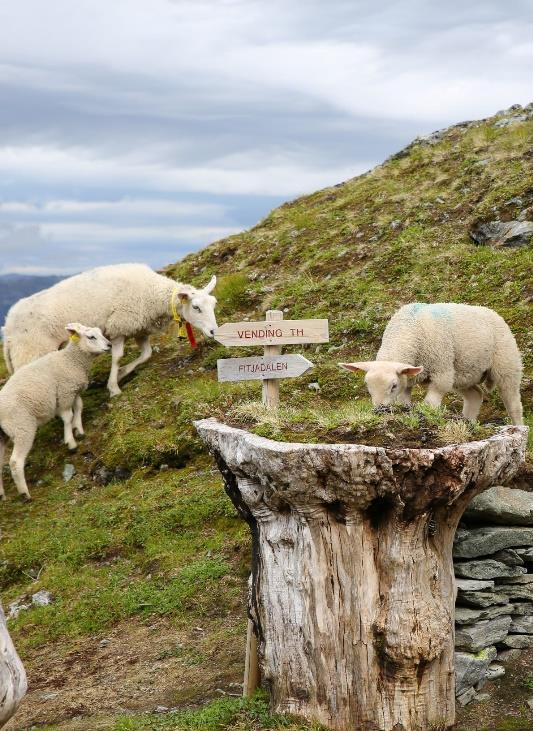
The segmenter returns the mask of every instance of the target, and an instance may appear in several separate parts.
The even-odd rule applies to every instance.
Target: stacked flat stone
[[[454,563],[457,588],[456,611],[456,693],[458,702],[463,705],[473,700],[486,682],[502,676],[506,672],[502,663],[518,656],[525,649],[533,647],[533,492],[496,486],[479,495],[471,502],[457,531],[454,546]]]

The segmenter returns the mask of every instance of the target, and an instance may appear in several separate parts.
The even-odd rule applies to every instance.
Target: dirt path
[[[106,729],[105,721],[97,722],[94,713],[100,718],[127,712],[152,711],[158,706],[174,707],[199,701],[217,695],[217,689],[239,694],[238,681],[242,682],[243,641],[228,649],[228,642],[216,641],[219,627],[206,625],[181,633],[166,620],[154,621],[146,625],[134,620],[112,630],[104,637],[86,639],[70,646],[66,653],[58,644],[46,646],[25,659],[29,680],[29,691],[16,715],[5,727],[5,731],[24,731],[34,725],[52,724],[72,719],[64,728]],[[229,619],[234,625],[238,636],[245,638],[244,623]]]
[[[15,718],[5,727],[5,731],[27,731],[34,725],[56,724],[65,731],[105,731],[112,726],[111,717],[119,714],[155,710],[159,705],[169,708],[200,703],[211,697],[219,696],[221,691],[240,694],[243,662],[243,643],[237,641],[228,652],[227,633],[225,641],[216,639],[221,628],[213,624],[181,632],[165,619],[143,625],[138,619],[112,629],[105,637],[85,639],[70,647],[66,652],[57,644],[37,650],[26,660],[30,689]],[[506,676],[486,685],[481,692],[491,695],[487,701],[473,703],[458,711],[457,731],[531,731],[533,727],[533,712],[527,707],[527,700],[533,697],[533,649],[523,653],[519,660],[506,665]],[[244,637],[244,623],[229,618],[237,637]],[[224,632],[229,630],[226,622]]]

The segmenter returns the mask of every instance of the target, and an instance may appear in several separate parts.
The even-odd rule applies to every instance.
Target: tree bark
[[[453,537],[464,508],[475,494],[514,475],[524,457],[527,429],[507,426],[488,440],[435,449],[389,449],[359,445],[278,443],[210,420],[197,421],[196,428],[218,462],[230,498],[250,526],[253,538],[252,587],[249,610],[258,640],[261,674],[270,691],[273,710],[301,715],[337,731],[407,731],[452,728],[455,718]]]
[[[3,610],[0,604],[0,728],[4,725],[14,714],[27,689],[27,682],[25,670],[13,644],[7,628]]]

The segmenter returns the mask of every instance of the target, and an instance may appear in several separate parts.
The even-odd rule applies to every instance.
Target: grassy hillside
[[[61,426],[54,422],[41,429],[29,461],[28,476],[34,499],[30,506],[17,502],[11,480],[7,480],[8,502],[1,506],[0,589],[4,606],[44,588],[54,595],[53,605],[22,610],[9,626],[30,675],[31,692],[10,730],[48,723],[48,729],[153,729],[252,730],[313,728],[270,717],[261,698],[246,706],[233,699],[242,676],[245,601],[250,543],[247,529],[236,517],[212,462],[193,432],[192,418],[224,413],[240,402],[261,397],[258,383],[217,384],[216,359],[254,353],[203,342],[195,353],[177,339],[173,328],[156,340],[157,352],[125,385],[123,394],[109,403],[104,383],[109,363],[99,360],[85,402],[86,438],[74,457],[61,444]],[[522,210],[533,219],[533,120],[495,126],[497,118],[450,128],[437,138],[419,141],[368,174],[281,206],[251,230],[218,242],[168,268],[167,274],[202,285],[215,272],[218,276],[219,320],[262,319],[267,308],[282,308],[288,317],[329,317],[331,343],[297,348],[317,365],[303,377],[281,383],[282,402],[316,410],[366,398],[361,382],[336,366],[337,361],[373,357],[388,317],[402,304],[412,301],[457,301],[491,306],[506,318],[517,337],[525,361],[524,400],[530,424],[533,391],[531,246],[496,249],[474,245],[468,233],[479,220],[513,220]],[[201,713],[131,716],[127,713],[201,703],[220,696],[228,696]],[[496,394],[483,406],[482,419],[506,417]],[[76,475],[66,483],[61,475],[66,462],[74,464]],[[446,403],[452,412],[461,408],[453,395]],[[320,392],[308,388],[309,382],[319,382]]]

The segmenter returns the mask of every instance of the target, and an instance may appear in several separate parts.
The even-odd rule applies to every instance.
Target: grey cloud
[[[31,204],[33,210],[0,210],[0,267],[47,267],[63,271],[69,258],[74,268],[139,256],[155,266],[209,241],[209,235],[250,225],[284,198],[348,178],[387,156],[416,136],[464,118],[482,117],[514,102],[528,103],[533,51],[529,0],[429,3],[425,0],[331,0],[173,0],[127,0],[79,2],[73,14],[71,0],[20,0],[3,8],[0,46],[0,201]],[[69,213],[71,241],[64,241],[65,213],[52,212],[47,204],[57,200],[108,202],[106,210],[81,205]],[[178,208],[184,202],[219,204],[195,217]],[[111,204],[127,198],[134,202],[127,211]],[[175,214],[162,212],[164,200],[176,203]],[[91,230],[94,249],[81,235]],[[139,202],[154,200],[153,209]],[[163,232],[174,232],[169,243]]]

